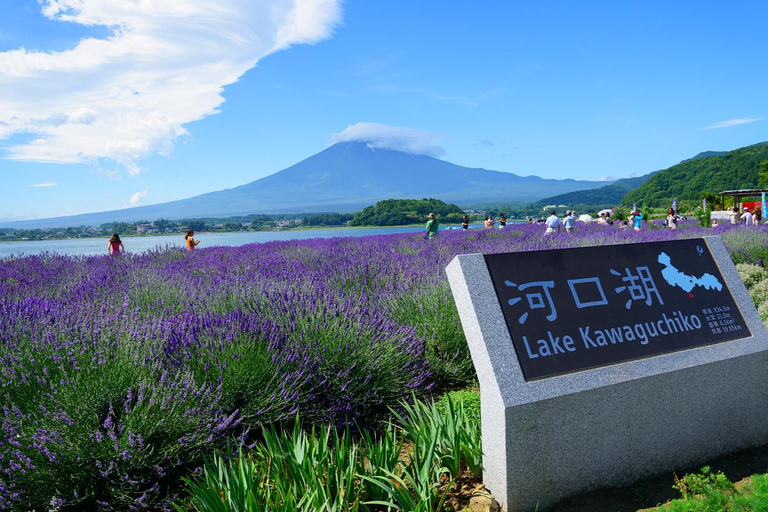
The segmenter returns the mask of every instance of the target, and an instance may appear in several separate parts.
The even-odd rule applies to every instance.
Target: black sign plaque
[[[662,242],[486,255],[485,259],[525,380],[533,380],[752,336],[704,240],[689,239]]]

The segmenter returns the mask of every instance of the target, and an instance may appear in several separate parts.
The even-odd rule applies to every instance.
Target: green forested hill
[[[441,223],[457,223],[462,221],[463,210],[454,204],[448,204],[440,200],[431,198],[418,200],[402,199],[390,199],[378,202],[373,206],[368,206],[360,212],[356,213],[350,222],[351,226],[392,226],[412,224],[426,222],[427,214],[433,212]]]
[[[547,205],[565,205],[569,207],[574,207],[580,211],[593,210],[612,207],[620,203],[623,197],[630,191],[635,189],[648,180],[653,174],[648,174],[639,177],[620,179],[609,185],[597,188],[572,192],[549,197],[536,202],[532,206],[536,208],[541,208]]]
[[[651,207],[669,204],[674,197],[680,200],[698,200],[702,191],[718,193],[724,190],[757,188],[760,163],[768,159],[768,141],[713,156],[686,161],[656,173],[641,186],[628,192],[622,200],[622,204],[636,204]]]

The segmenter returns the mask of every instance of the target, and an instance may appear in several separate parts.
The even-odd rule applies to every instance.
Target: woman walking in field
[[[677,229],[677,220],[675,211],[671,208],[668,208],[667,213],[666,224],[668,229],[673,229],[671,230]]]
[[[125,248],[118,234],[114,232],[108,243],[108,253],[112,256],[119,256],[123,252],[125,252]]]
[[[194,230],[189,230],[186,234],[185,239],[188,252],[189,251],[193,251],[195,248],[200,242],[199,240],[195,240],[194,237]]]

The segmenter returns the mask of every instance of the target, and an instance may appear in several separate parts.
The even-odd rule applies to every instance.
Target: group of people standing
[[[575,228],[576,216],[576,212],[572,210],[568,210],[563,220],[561,221],[553,209],[548,217],[545,221],[546,229],[544,234],[547,235],[558,232],[562,229],[569,233],[573,232]]]
[[[554,234],[562,230],[569,234],[574,231],[577,218],[575,210],[567,210],[564,218],[560,219],[554,210],[550,210],[550,216],[545,219],[541,218],[535,222],[546,226],[544,235]],[[732,224],[759,225],[761,221],[761,210],[756,208],[753,214],[748,207],[744,207],[741,215],[729,208]],[[626,220],[618,220],[620,229],[632,229],[636,231],[641,231],[643,220],[647,220],[636,207],[629,215]],[[668,208],[667,213],[663,223],[665,228],[673,230],[678,229],[678,222],[681,218],[673,208]],[[437,233],[437,221],[434,214],[430,213],[428,217],[427,230],[429,234],[429,239],[433,240]],[[611,212],[601,212],[596,221],[598,224],[613,225],[614,221],[611,217]],[[486,215],[484,222],[485,229],[494,229],[496,222],[492,215]],[[498,223],[501,230],[506,226],[507,220],[504,214],[500,214]],[[462,229],[466,230],[469,226],[469,218],[465,213],[462,220]],[[715,218],[712,222],[712,228],[718,227],[718,222]],[[528,217],[528,224],[534,224],[533,217]],[[590,216],[585,222],[591,222],[592,218]]]
[[[544,235],[549,235],[563,230],[567,233],[572,233],[575,229],[575,224],[577,219],[575,210],[567,210],[565,216],[562,220],[557,216],[555,211],[552,210],[549,217],[543,221],[546,227]],[[626,230],[630,225],[634,231],[640,231],[644,217],[640,211],[636,209],[630,213],[627,219],[619,221],[619,227]],[[601,213],[596,221],[598,224],[613,225],[615,221],[611,218],[609,213]],[[677,217],[673,212],[672,220],[666,221],[672,229],[676,229]],[[532,218],[528,218],[529,224],[533,223]],[[591,217],[587,220],[591,223]],[[541,219],[537,222],[542,223]]]
[[[108,254],[112,256],[118,256],[127,251],[118,233],[113,233],[108,242]],[[200,242],[199,240],[194,239],[194,230],[188,230],[185,236],[185,243],[188,251],[193,251]]]
[[[488,215],[484,221],[484,225],[485,229],[493,229],[496,223],[492,215]],[[507,220],[504,214],[502,212],[499,216],[499,229],[502,229],[506,227]],[[465,226],[464,229],[468,229]]]
[[[743,207],[743,212],[739,217],[738,213],[734,212],[733,208],[729,208],[729,214],[731,218],[731,223],[733,224],[756,225],[760,225],[762,218],[762,213],[761,209],[755,209],[754,214],[750,211],[749,207]]]
[[[428,213],[426,229],[429,240],[433,240],[437,236],[439,224],[434,213]],[[484,221],[484,225],[485,229],[493,229],[496,223],[492,215],[488,215]],[[499,229],[504,229],[508,221],[502,212],[499,216]],[[464,214],[462,218],[462,230],[469,230],[469,218],[467,214]]]

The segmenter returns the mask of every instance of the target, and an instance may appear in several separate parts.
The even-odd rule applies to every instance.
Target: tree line
[[[377,202],[374,206],[369,206],[354,215],[350,222],[351,226],[392,226],[425,223],[428,213],[434,213],[441,223],[461,223],[464,212],[461,208],[454,204],[448,204],[440,200],[432,198],[425,198],[420,200],[404,199],[389,199]]]

